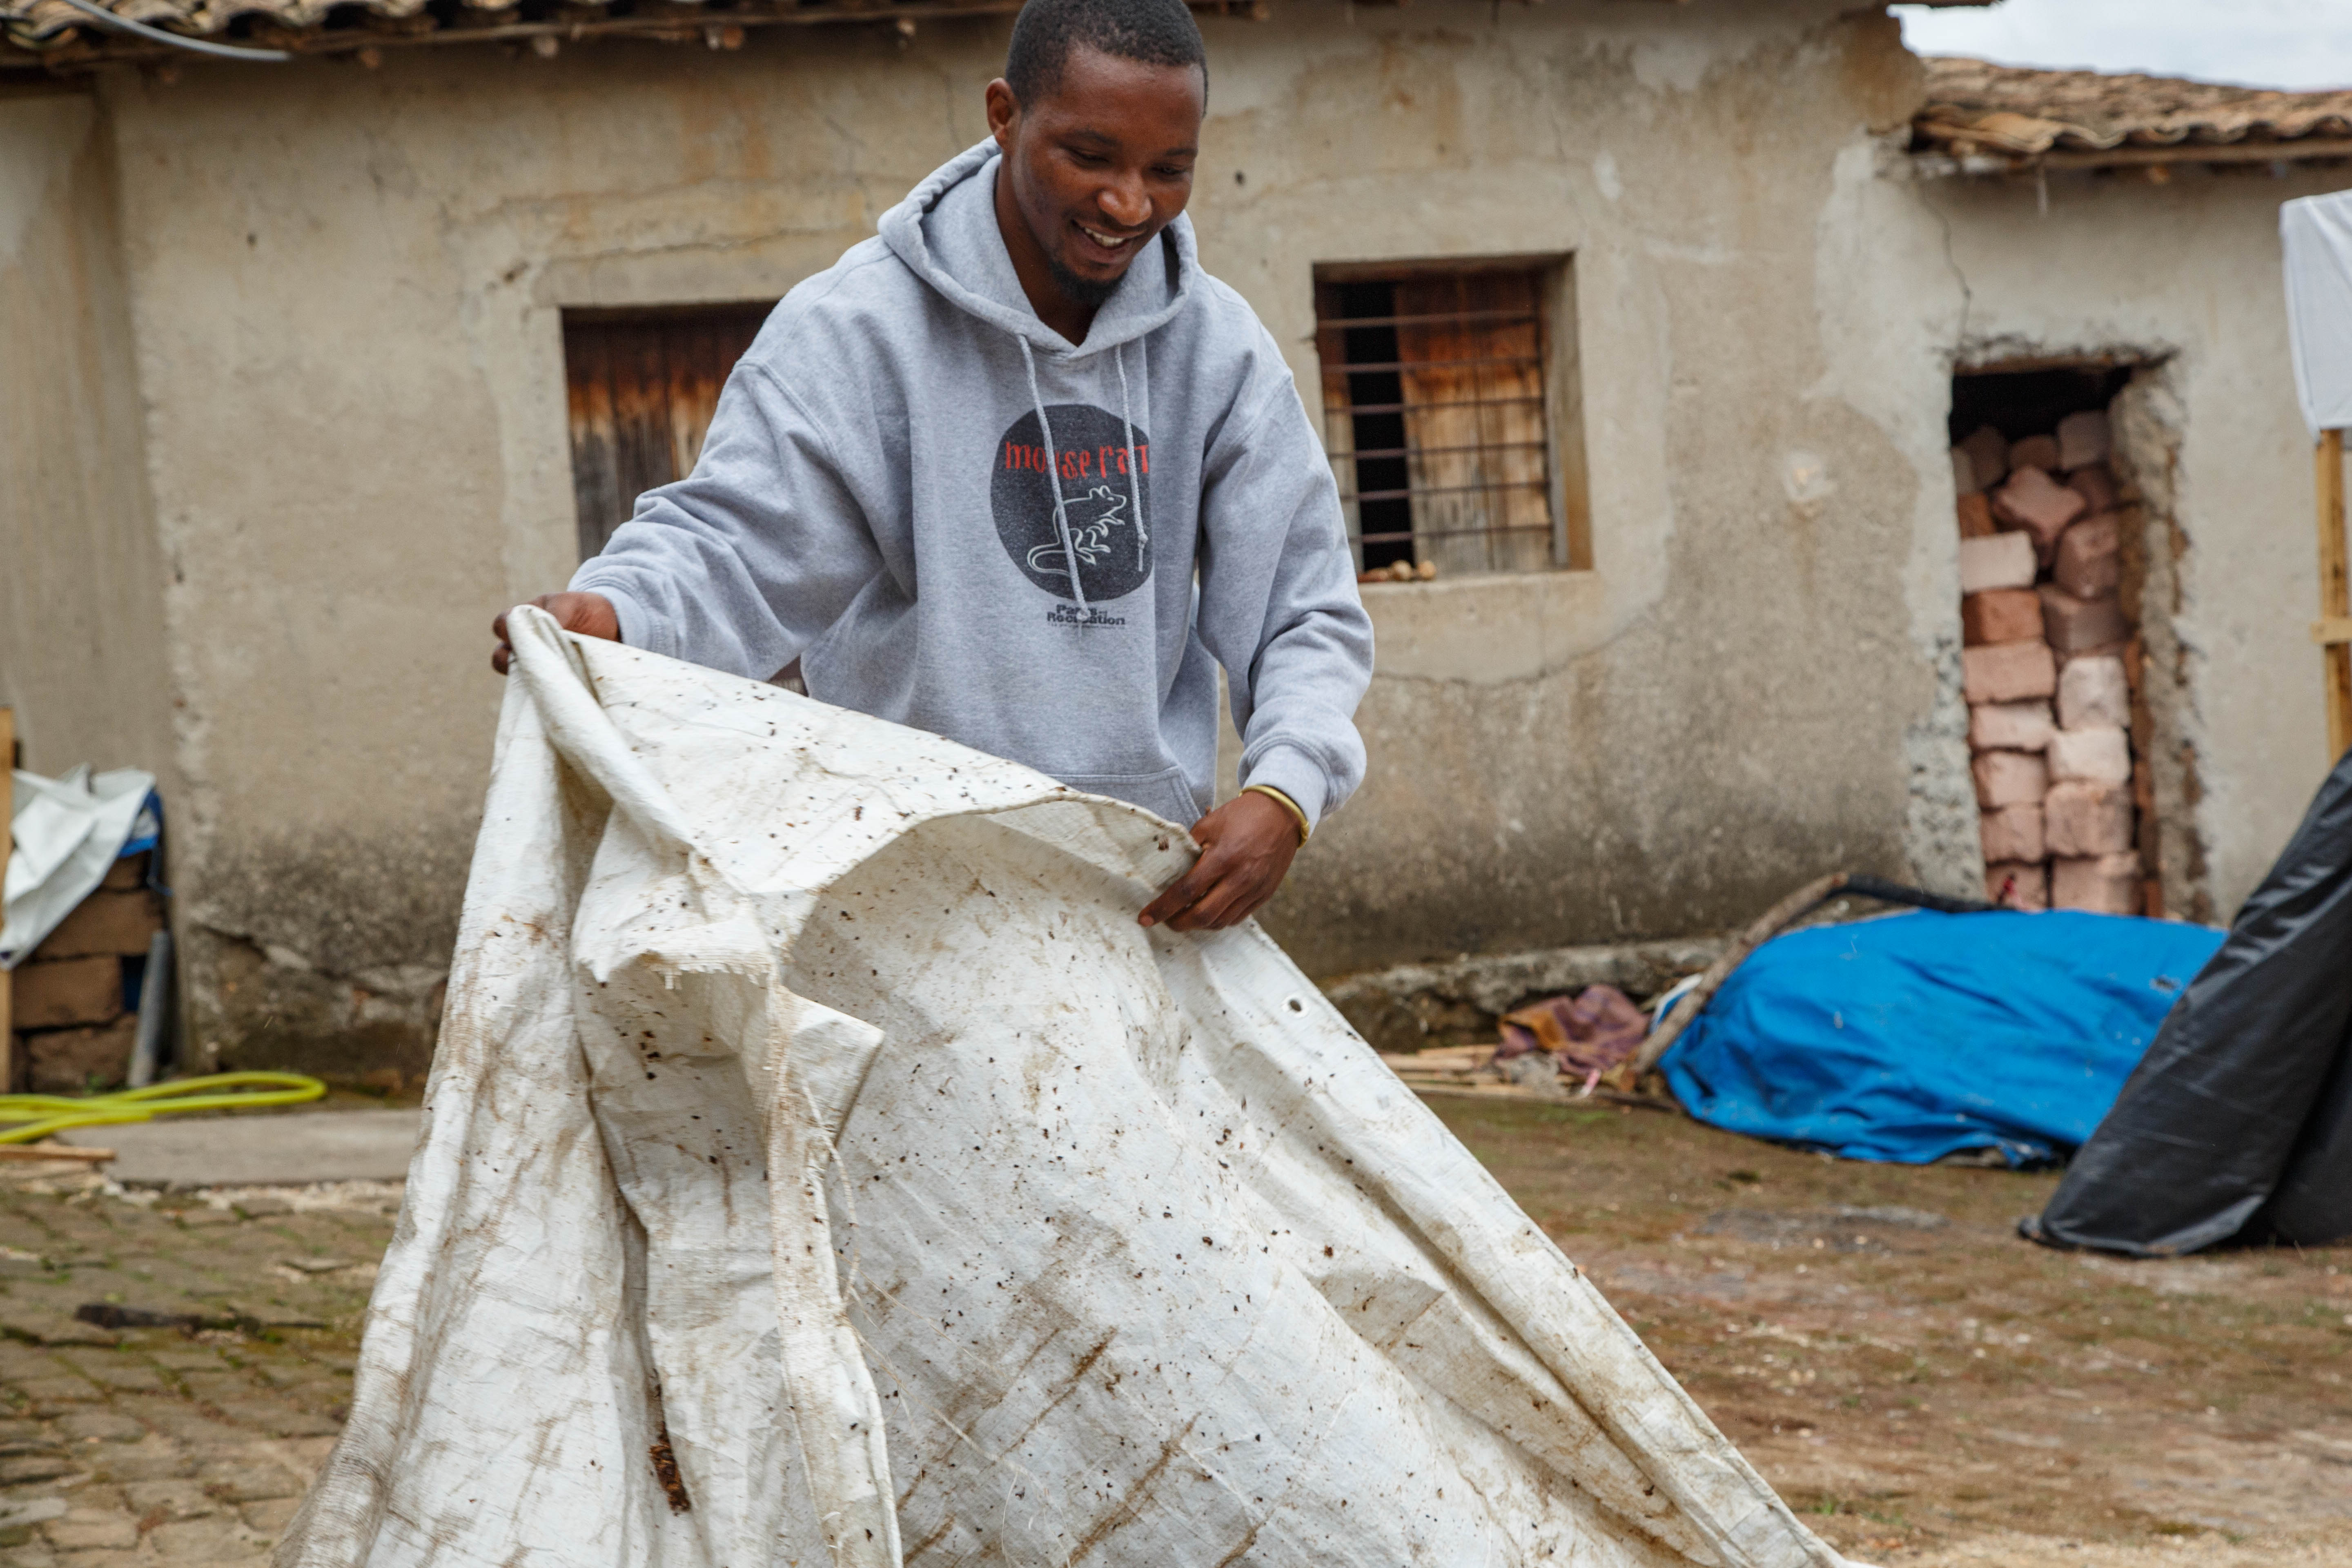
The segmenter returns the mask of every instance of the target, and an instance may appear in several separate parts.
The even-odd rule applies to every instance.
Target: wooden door
[[[631,514],[640,494],[686,477],[693,468],[725,382],[773,307],[757,302],[633,312],[566,312],[563,327],[572,470],[581,559],[595,555]]]

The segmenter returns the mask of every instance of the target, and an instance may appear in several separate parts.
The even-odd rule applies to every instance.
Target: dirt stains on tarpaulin
[[[1079,1539],[1066,1562],[1074,1568],[1124,1524],[1142,1517],[1142,1504],[1148,1501],[1162,1478],[1183,1450],[1199,1418],[1195,1417],[1162,1443],[1155,1459],[1128,1485],[1110,1510]],[[1254,1540],[1258,1525],[1253,1522],[1248,1532]]]
[[[673,1514],[690,1512],[691,1501],[680,1473],[665,1425],[648,1451],[654,1473]]]

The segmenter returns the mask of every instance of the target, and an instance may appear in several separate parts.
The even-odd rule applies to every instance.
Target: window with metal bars
[[[772,302],[648,309],[630,311],[566,310],[563,331],[575,504],[582,559],[594,555],[630,516],[640,493],[685,477],[694,468],[726,379],[772,310]]]
[[[1417,564],[1424,574],[1465,575],[1582,565],[1580,446],[1565,464],[1555,432],[1573,413],[1573,362],[1554,336],[1552,306],[1566,282],[1561,263],[1514,261],[1379,268],[1352,265],[1317,268],[1318,333],[1326,413],[1326,438],[1361,570]]]

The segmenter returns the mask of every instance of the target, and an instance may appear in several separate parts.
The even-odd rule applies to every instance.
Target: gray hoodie
[[[1236,292],[1200,270],[1191,225],[1181,216],[1144,249],[1076,348],[1035,316],[1016,278],[992,209],[998,149],[986,142],[948,163],[881,218],[878,235],[789,292],[730,377],[693,474],[639,498],[634,516],[571,583],[614,603],[625,643],[760,679],[799,658],[813,697],[934,732],[1189,825],[1213,802],[1221,664],[1244,744],[1241,781],[1280,788],[1313,820],[1339,805],[1361,781],[1366,755],[1351,717],[1369,679],[1372,648],[1332,476],[1276,345]]]

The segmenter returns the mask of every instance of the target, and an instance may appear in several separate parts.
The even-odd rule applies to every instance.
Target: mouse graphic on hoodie
[[[811,696],[945,736],[1189,826],[1213,802],[1221,666],[1242,751],[1240,782],[1277,787],[1316,822],[1359,785],[1366,758],[1352,716],[1370,679],[1372,646],[1333,476],[1277,347],[1240,296],[1200,269],[1190,220],[1181,216],[1139,254],[1076,346],[1040,321],[1020,287],[993,212],[999,150],[988,141],[950,161],[883,216],[877,234],[783,298],[729,379],[694,472],[640,498],[633,516],[569,584],[613,602],[625,643],[760,679],[799,658]]]

